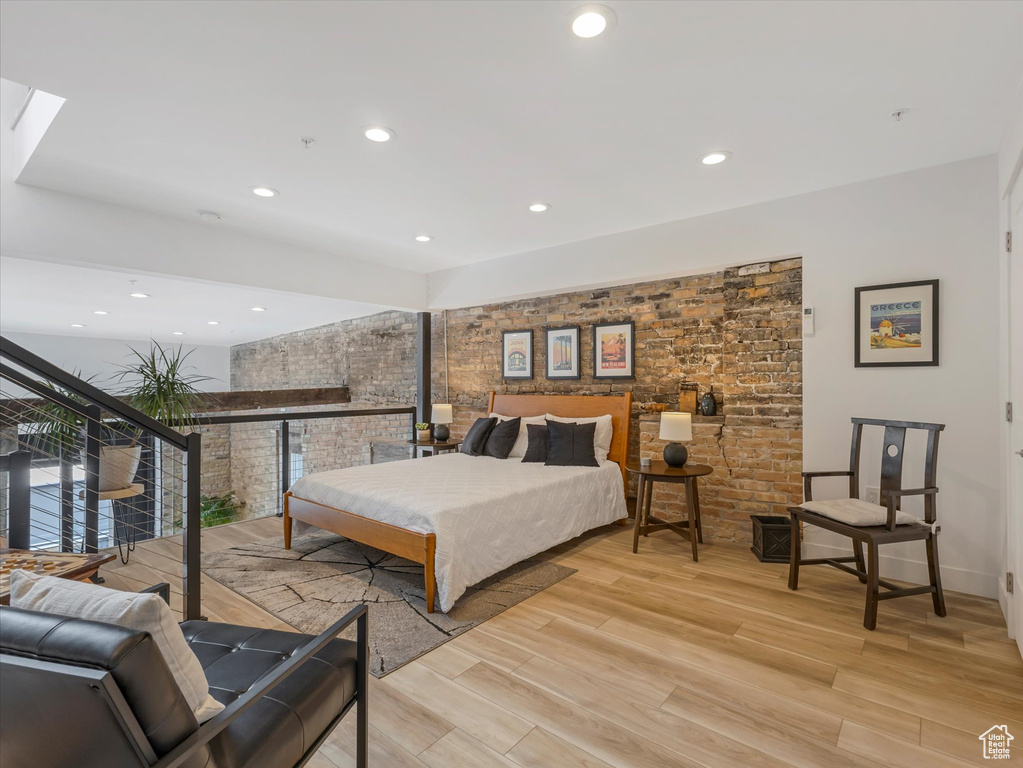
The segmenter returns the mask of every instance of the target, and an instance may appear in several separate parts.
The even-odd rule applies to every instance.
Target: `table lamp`
[[[677,412],[666,412],[661,414],[659,439],[669,441],[664,449],[663,456],[665,463],[673,467],[683,467],[688,459],[688,452],[686,448],[680,441],[691,441],[693,437],[692,428],[692,414]]]
[[[434,439],[441,442],[446,442],[450,437],[450,433],[448,425],[453,422],[453,408],[451,404],[434,404],[432,408],[432,422],[436,425],[434,429]]]

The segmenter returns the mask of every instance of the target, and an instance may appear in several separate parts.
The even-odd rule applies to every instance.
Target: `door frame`
[[[1012,237],[1012,250],[1002,240],[1000,250],[1005,261],[1002,270],[1004,311],[1001,315],[1003,340],[1005,402],[1014,404],[1013,420],[1009,422],[1003,413],[1003,488],[1006,518],[1005,523],[1006,542],[1004,574],[999,574],[1000,596],[1009,636],[1016,640],[1017,646],[1023,656],[1023,459],[1015,453],[1023,448],[1023,298],[1020,291],[1013,291],[1015,283],[1023,284],[1023,147],[1021,147],[1012,172],[1004,188],[1001,201],[1004,206],[1003,237]],[[1007,592],[1006,573],[1012,573],[1015,584],[1012,593]]]

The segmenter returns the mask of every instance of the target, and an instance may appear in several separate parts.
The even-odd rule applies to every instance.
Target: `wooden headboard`
[[[547,413],[567,418],[590,418],[609,414],[612,418],[613,434],[608,459],[619,464],[627,489],[628,481],[625,466],[628,455],[632,392],[611,396],[593,395],[499,394],[491,390],[488,413],[498,413],[502,415],[523,417],[543,415]]]

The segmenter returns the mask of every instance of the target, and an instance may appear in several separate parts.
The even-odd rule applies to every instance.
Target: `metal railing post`
[[[163,531],[156,531],[156,522],[158,513],[156,495],[157,491],[156,476],[156,467],[157,457],[155,445],[156,441],[152,434],[142,434],[139,440],[142,450],[140,458],[140,466],[136,476],[144,487],[142,498],[133,500],[132,506],[143,520],[138,521],[136,516],[135,524],[140,526],[143,539],[157,538],[163,535]]]
[[[31,465],[31,451],[16,451],[5,457],[9,475],[8,530],[8,543],[11,548],[30,549],[31,485],[30,481]]]
[[[57,451],[59,458],[59,497],[60,519],[60,552],[74,552],[74,506],[73,451],[62,445]]]
[[[290,426],[288,420],[282,420],[280,428],[281,474],[281,488],[280,495],[283,500],[283,494],[290,490],[291,478],[290,445]]]
[[[183,585],[184,603],[183,614],[185,620],[202,619],[201,602],[201,435],[197,432],[193,432],[186,436],[186,479],[185,508],[183,516]]]
[[[84,463],[85,475],[85,542],[84,551],[88,553],[98,552],[99,502],[99,482],[101,431],[101,410],[99,406],[91,405],[86,408],[86,434]]]

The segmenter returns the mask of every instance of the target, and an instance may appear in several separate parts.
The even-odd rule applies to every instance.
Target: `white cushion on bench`
[[[814,501],[806,502],[800,505],[804,509],[853,526],[870,526],[885,525],[887,521],[887,508],[876,504],[869,503],[860,499],[836,499],[834,500]],[[922,523],[920,519],[908,513],[901,511],[896,511],[896,525]]]
[[[10,603],[13,607],[70,617],[114,624],[133,630],[149,632],[199,723],[205,722],[224,709],[224,705],[213,698],[201,664],[187,642],[169,607],[159,595],[151,593],[134,593],[15,569],[11,575]]]

